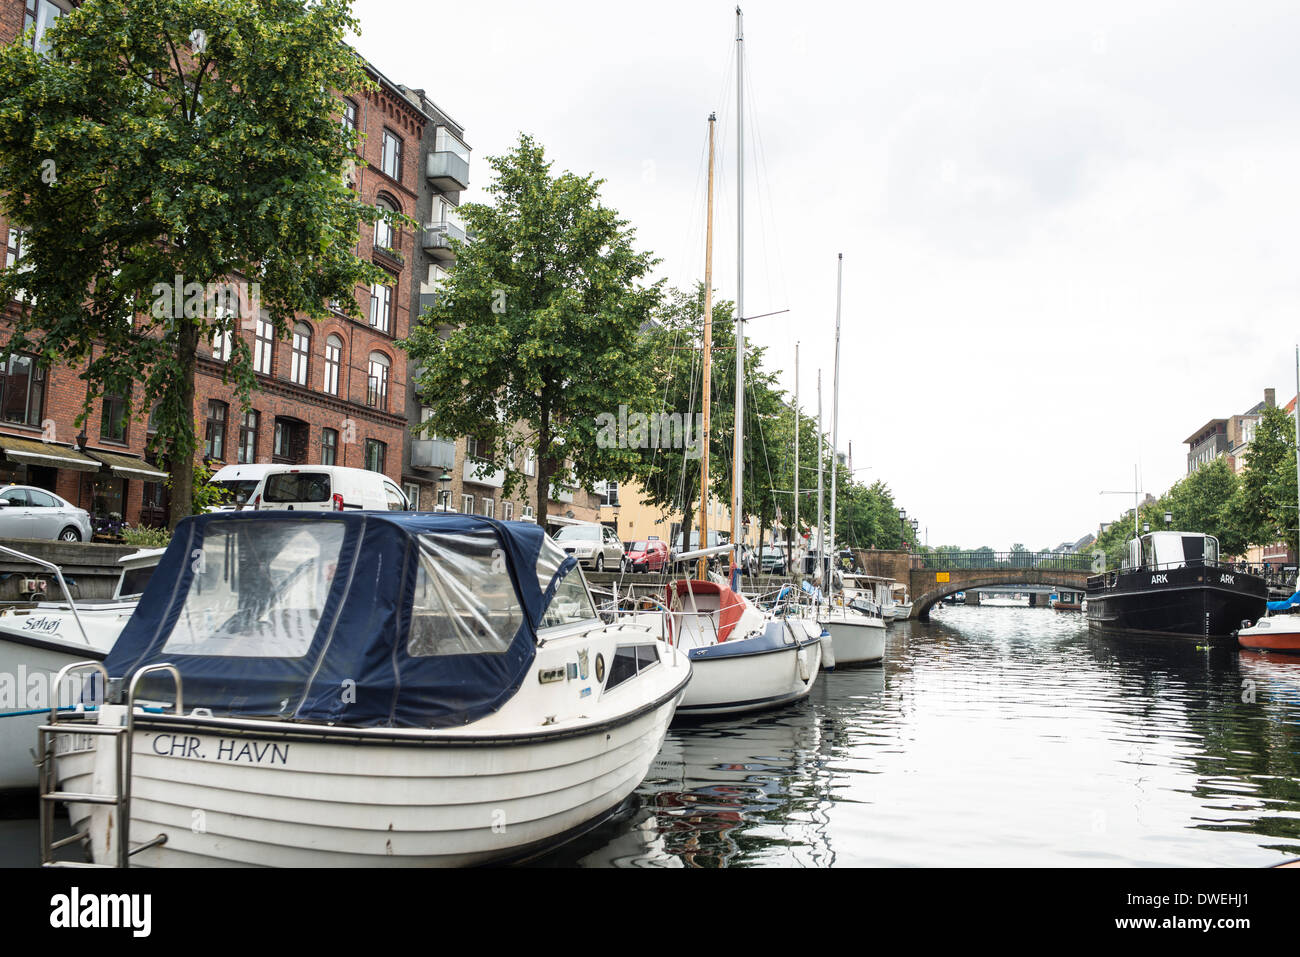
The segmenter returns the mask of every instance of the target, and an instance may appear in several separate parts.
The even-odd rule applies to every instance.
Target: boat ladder
[[[72,712],[78,719],[60,721],[57,690],[68,686],[65,682],[73,673],[91,671],[99,674],[101,694],[108,688],[108,673],[99,661],[84,661],[70,664],[61,669],[54,682],[49,723],[39,728],[39,771],[41,863],[43,867],[128,868],[133,855],[166,842],[166,834],[160,834],[133,847],[130,842],[132,755],[136,692],[142,678],[150,673],[164,671],[172,675],[176,689],[175,714],[183,714],[181,679],[178,670],[170,664],[156,664],[141,669],[133,676],[128,692],[124,723],[117,725],[89,724],[86,711]],[[60,737],[72,735],[107,736],[114,740],[114,793],[88,793],[57,790],[56,752]],[[114,810],[114,826],[118,836],[114,864],[102,864],[56,860],[55,852],[66,845],[90,840],[89,828],[58,840],[54,840],[54,820],[58,802],[111,806]]]

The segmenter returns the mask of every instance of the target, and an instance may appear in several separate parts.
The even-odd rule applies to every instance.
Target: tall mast
[[[832,453],[830,491],[830,554],[835,555],[836,504],[838,432],[838,385],[840,358],[840,331],[842,272],[842,252],[838,255],[837,276],[837,294],[835,340],[834,386],[832,404]],[[833,578],[833,570],[830,578],[825,586],[828,594]]]
[[[793,563],[800,534],[800,526],[798,521],[800,488],[799,479],[800,462],[799,455],[799,433],[800,417],[799,394],[799,343],[796,342],[795,364],[794,443],[794,490],[793,523],[794,534],[789,540],[791,544],[790,553],[787,557],[787,573],[794,573],[794,567]]]
[[[704,317],[702,373],[703,392],[702,409],[703,421],[699,535],[700,548],[708,548],[709,458],[710,430],[710,401],[711,385],[710,381],[712,334],[712,260],[713,238],[714,132],[716,115],[711,113],[708,120],[709,138],[708,161],[708,187],[704,292]],[[707,580],[708,557],[703,557],[699,559],[697,576],[701,580]],[[683,541],[684,548],[689,549],[689,542]]]
[[[817,509],[817,536],[818,562],[822,575],[823,588],[825,583],[825,538],[823,485],[824,461],[823,438],[823,421],[821,395],[821,372],[819,368],[817,380],[818,439],[817,460],[818,464]]]
[[[1300,343],[1296,348],[1296,360],[1297,400],[1294,413],[1297,443],[1297,475],[1298,507],[1300,507]],[[1297,514],[1298,528],[1300,528],[1300,510]]]
[[[742,540],[743,520],[743,440],[745,375],[744,370],[745,349],[744,326],[744,179],[743,51],[743,26],[741,8],[736,6],[737,97],[738,242],[735,345],[736,365],[734,433],[733,448],[732,540],[738,547]],[[739,576],[738,554],[733,551],[733,566],[732,585],[737,588]]]

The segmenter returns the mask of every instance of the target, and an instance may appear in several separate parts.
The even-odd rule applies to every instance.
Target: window
[[[222,362],[228,362],[231,357],[233,349],[233,337],[230,331],[224,332],[214,332],[212,340],[212,355],[215,360]]]
[[[338,434],[337,429],[323,428],[321,439],[321,465],[337,465]]]
[[[6,249],[5,267],[9,268],[15,265],[22,257],[22,244],[26,232],[11,226],[8,230],[8,239]]]
[[[483,516],[489,518],[495,518],[495,503],[494,499],[486,498],[483,504]]]
[[[524,471],[526,476],[536,476],[536,458],[535,451],[531,448],[526,450],[525,456]]]
[[[381,473],[385,472],[386,452],[386,444],[374,439],[367,439],[365,446],[365,468],[371,471]]]
[[[300,322],[295,325],[292,338],[291,381],[296,384],[305,386],[309,384],[309,360],[312,331],[310,325],[305,322]]]
[[[462,495],[462,514],[471,515],[474,513],[474,497],[470,495]]]
[[[393,290],[391,286],[379,283],[372,285],[371,296],[370,326],[386,333],[390,331],[390,319]]]
[[[503,520],[507,521],[511,521],[513,517],[513,511],[514,505],[510,502],[503,503]]]
[[[127,411],[124,397],[117,395],[105,395],[102,402],[101,431],[101,438],[108,441],[125,442],[127,430]]]
[[[522,518],[530,520],[534,518],[534,508],[530,505],[524,505],[522,511]]]
[[[308,433],[308,425],[303,421],[286,417],[276,417],[274,425],[273,452],[273,461],[288,464],[305,464],[307,459]]]
[[[209,400],[205,436],[204,453],[207,458],[224,461],[225,457],[224,445],[228,404],[215,400]]]
[[[375,352],[370,354],[368,374],[367,405],[383,410],[387,410],[387,398],[390,360],[384,353]]]
[[[395,231],[392,224],[389,220],[381,218],[375,221],[374,246],[380,249],[395,249]],[[397,211],[395,206],[387,200],[380,198],[375,205],[381,212],[392,213]]]
[[[0,367],[0,417],[4,422],[37,427],[41,425],[45,381],[44,371],[31,356],[18,354],[10,357],[7,363]]]
[[[407,651],[411,656],[431,656],[477,654],[500,654],[508,651],[524,620],[509,570],[500,560],[500,547],[495,533],[487,529],[450,535],[419,535],[419,566],[414,586]]]
[[[420,507],[421,489],[419,485],[411,483],[407,483],[403,485],[403,490],[409,502],[410,509],[414,511],[419,511]]]
[[[50,0],[27,0],[25,13],[24,30],[35,25],[35,34],[33,43],[35,51],[43,53],[47,51],[49,46],[45,39],[46,32],[56,19],[67,12],[67,5],[54,2]]]
[[[385,129],[383,135],[382,171],[396,181],[401,181],[401,153],[402,143],[400,139],[389,130]]]
[[[274,336],[274,328],[269,319],[264,316],[258,319],[256,327],[254,358],[254,371],[269,375],[272,371]]]
[[[256,452],[260,415],[257,411],[250,411],[244,413],[241,418],[238,460],[238,464],[251,464],[256,462]]]
[[[405,511],[411,508],[408,502],[408,498],[405,492],[392,483],[386,481],[384,485],[387,507],[391,511]]]
[[[339,395],[339,376],[343,343],[341,338],[336,335],[331,335],[327,338],[325,350],[325,375],[324,388],[327,393],[333,395]]]
[[[353,101],[349,99],[344,99],[342,113],[342,124],[344,128],[354,133],[357,131],[357,115],[358,111],[357,104]]]

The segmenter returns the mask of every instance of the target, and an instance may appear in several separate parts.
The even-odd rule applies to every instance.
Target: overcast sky
[[[839,441],[851,445],[859,480],[884,479],[933,544],[1049,547],[1094,531],[1133,500],[1098,492],[1130,488],[1139,462],[1145,490],[1157,494],[1185,474],[1186,437],[1207,420],[1246,411],[1272,386],[1283,403],[1295,394],[1300,206],[1300,5],[1292,3],[763,3],[744,4],[747,72],[746,314],[791,310],[749,326],[788,390],[794,388],[794,344],[801,341],[801,405],[815,415],[814,379],[823,370],[827,410],[833,359],[836,253],[845,254]],[[715,286],[726,299],[736,293],[734,2],[481,2],[447,5],[418,0],[358,0],[359,49],[392,79],[421,88],[465,128],[474,156],[468,200],[483,200],[488,163],[526,131],[543,144],[557,169],[606,178],[602,197],[636,227],[640,244],[663,258],[662,274],[681,287],[703,278],[703,151],[708,113],[720,115]]]

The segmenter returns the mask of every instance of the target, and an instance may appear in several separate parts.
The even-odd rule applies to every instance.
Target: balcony
[[[505,479],[505,469],[492,469],[490,463],[466,457],[462,475],[464,481],[478,485],[499,488],[503,487]],[[482,475],[480,470],[484,470]]]
[[[437,260],[446,262],[455,260],[455,253],[451,246],[451,240],[466,241],[465,229],[458,223],[451,220],[428,224],[423,229],[422,247],[427,254]]]
[[[412,468],[431,469],[444,469],[448,470],[454,468],[455,446],[453,442],[437,439],[412,440],[411,447],[411,464]]]
[[[572,503],[574,500],[574,493],[572,489],[552,483],[549,487],[549,500],[564,503]]]
[[[435,134],[434,150],[428,154],[426,176],[432,186],[443,192],[461,191],[469,186],[469,173],[470,151],[447,127],[438,127]]]

